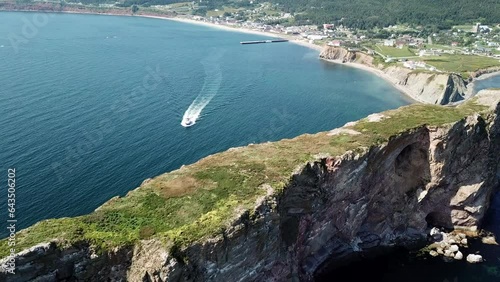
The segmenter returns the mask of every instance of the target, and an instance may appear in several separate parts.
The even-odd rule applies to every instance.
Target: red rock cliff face
[[[184,252],[190,263],[182,264],[174,259],[165,259],[164,266],[155,269],[156,274],[148,276],[154,281],[186,281],[190,279],[201,281],[310,281],[323,270],[365,254],[389,247],[400,246],[412,247],[423,243],[431,226],[439,226],[476,232],[486,211],[492,191],[498,184],[497,170],[500,159],[500,107],[497,107],[496,114],[485,118],[475,115],[450,125],[439,127],[423,126],[394,137],[385,145],[373,147],[363,154],[348,153],[338,158],[324,158],[309,164],[294,176],[291,182],[280,197],[267,199],[256,209],[255,218],[243,218],[222,236],[211,241],[189,247]]]
[[[340,157],[320,157],[295,173],[283,193],[275,197],[271,187],[266,187],[269,195],[257,203],[253,214],[246,213],[218,236],[172,253],[158,241],[150,240],[105,254],[96,255],[86,246],[74,246],[61,250],[50,244],[41,245],[26,251],[18,257],[18,276],[0,276],[1,281],[26,281],[37,277],[47,279],[42,281],[68,280],[76,281],[311,281],[322,271],[360,256],[395,246],[420,246],[433,225],[476,232],[488,206],[490,195],[499,182],[500,144],[500,105],[496,101],[494,114],[486,116],[473,115],[452,124],[436,127],[422,126],[393,137],[387,143],[369,148],[361,153],[348,152]]]

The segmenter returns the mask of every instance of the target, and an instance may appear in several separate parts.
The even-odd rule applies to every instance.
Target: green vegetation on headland
[[[460,73],[462,77],[467,78],[470,73],[483,69],[500,66],[500,60],[489,57],[484,56],[468,55],[443,55],[439,56],[424,57],[422,58],[424,62],[435,67],[439,70],[447,72],[451,72]]]
[[[385,56],[394,58],[403,57],[414,57],[417,55],[406,46],[402,48],[392,47],[380,45],[376,45],[371,47],[373,50],[382,54]]]
[[[277,193],[286,186],[293,171],[307,162],[315,159],[317,155],[340,155],[349,150],[364,150],[369,147],[386,141],[392,136],[423,124],[436,125],[452,122],[484,108],[470,102],[457,108],[423,105],[415,105],[384,113],[389,118],[374,123],[364,120],[349,128],[362,133],[358,135],[344,135],[330,136],[326,133],[300,136],[294,139],[256,145],[231,150],[208,157],[194,164],[160,176],[143,184],[141,188],[130,192],[126,197],[113,199],[96,211],[88,215],[73,218],[53,219],[43,221],[17,234],[17,251],[55,238],[65,245],[82,241],[89,242],[98,249],[105,250],[113,247],[132,244],[142,239],[159,238],[168,244],[174,243],[179,246],[217,234],[221,234],[226,226],[235,218],[248,211],[248,220],[252,220],[252,213],[256,200],[266,194],[266,187],[272,187]],[[129,14],[136,12],[168,14],[178,11],[212,12],[225,18],[225,13],[234,13],[246,4],[253,8],[259,3],[219,1],[173,4],[168,7],[152,7],[153,4],[172,3],[177,1],[156,1],[128,0],[117,4],[81,6],[72,4],[70,8],[88,12],[107,12],[110,8],[115,13]],[[326,10],[313,14],[307,14],[324,1],[320,1],[296,14],[292,24],[331,23],[364,27],[367,20],[382,26],[391,23],[391,18],[378,17],[362,19],[365,15],[354,9],[356,15],[341,9],[326,16]],[[464,73],[500,64],[498,60],[480,56],[453,55],[419,58],[440,70]],[[391,57],[405,57],[413,55],[413,49],[380,46],[378,50],[371,44],[374,50]],[[297,1],[286,4],[281,0],[282,4],[262,12],[267,15],[291,9],[288,5],[307,4],[311,1]],[[40,9],[67,9],[70,4],[48,3]],[[353,36],[360,30],[347,31],[342,28],[335,31],[337,35],[348,39],[346,32]],[[483,4],[474,3],[476,9],[463,21],[475,19],[477,9],[484,9]],[[10,251],[4,240],[0,245],[0,256],[6,256]],[[85,0],[83,4],[108,3],[104,1]],[[354,1],[345,7],[355,7],[364,1]],[[381,57],[376,56],[373,62],[386,64]],[[393,32],[382,29],[386,39]],[[342,11],[347,14],[342,20],[337,18]],[[22,7],[23,3],[36,3],[28,0],[16,3]],[[372,5],[373,12],[379,11],[380,7]],[[307,16],[314,16],[316,20],[306,21]],[[415,18],[401,18],[411,23]],[[492,13],[498,13],[500,9],[492,9]],[[140,5],[137,10],[129,5]],[[428,70],[416,69],[415,72]],[[489,21],[485,17],[482,22]]]
[[[437,56],[429,56],[419,57],[414,55],[412,56],[409,55],[411,51],[402,50],[392,47],[377,46],[373,49],[386,57],[394,59],[392,63],[387,63],[384,59],[377,55],[374,56],[374,63],[377,65],[381,64],[385,67],[393,65],[396,60],[404,58],[416,62],[424,62],[429,67],[433,67],[437,70],[432,70],[419,68],[412,71],[414,73],[420,72],[431,73],[439,73],[435,71],[460,74],[465,79],[470,78],[472,74],[478,71],[485,70],[489,68],[500,67],[500,60],[492,57],[475,55],[459,55],[445,54]],[[399,63],[400,67],[403,63]]]
[[[60,245],[88,242],[99,251],[104,251],[114,247],[134,244],[141,239],[158,238],[168,245],[182,246],[194,241],[223,233],[224,228],[232,221],[243,214],[247,214],[247,220],[251,221],[254,207],[258,198],[264,196],[270,186],[278,193],[287,185],[293,172],[307,162],[316,160],[319,156],[339,156],[350,150],[362,152],[371,146],[386,142],[392,136],[423,125],[439,125],[453,122],[476,112],[487,111],[486,107],[477,105],[474,101],[469,101],[456,108],[417,104],[381,113],[385,116],[381,122],[374,122],[364,119],[348,128],[361,133],[357,135],[330,135],[326,132],[302,135],[296,138],[232,149],[204,158],[196,163],[162,175],[147,181],[138,189],[129,192],[126,197],[112,199],[93,213],[79,217],[44,220],[18,233],[16,237],[16,250],[20,251],[36,244],[54,239],[58,240]],[[8,256],[10,248],[6,240],[2,240],[0,246],[0,257]]]
[[[286,12],[299,13],[295,21],[302,24],[307,23],[319,24],[327,22],[339,21],[346,26],[366,29],[381,26],[394,25],[404,23],[427,26],[432,25],[442,28],[450,28],[454,25],[471,22],[483,22],[494,23],[500,19],[500,2],[496,0],[471,1],[463,0],[409,0],[405,1],[399,0],[388,1],[384,0],[268,0],[267,2],[279,4],[280,8]]]

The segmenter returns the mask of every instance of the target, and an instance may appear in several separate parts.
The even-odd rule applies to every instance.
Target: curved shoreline
[[[286,36],[286,35],[254,30],[242,27],[234,27],[190,19],[179,17],[167,17],[147,15],[136,15],[142,17],[174,21],[183,23],[199,25],[218,29],[228,31],[259,35],[269,37],[277,37],[279,38],[288,39],[290,43],[298,45],[320,52],[325,48],[322,46],[302,40],[297,39],[295,36]],[[342,61],[330,60],[319,58],[320,60],[336,64],[347,66],[368,72],[384,80],[401,93],[412,102],[425,103],[424,101],[420,100],[398,84],[396,80],[387,75],[382,71],[378,69],[361,64],[348,62],[344,63]]]
[[[290,43],[302,46],[321,53],[325,46],[322,46],[298,39],[294,36],[290,36],[269,32],[254,30],[242,27],[233,27],[225,25],[216,24],[208,22],[189,19],[182,17],[172,17],[147,14],[136,14],[136,15],[112,13],[98,13],[78,11],[48,11],[54,13],[74,14],[91,15],[119,16],[138,17],[174,21],[189,24],[194,24],[218,29],[228,31],[265,36],[270,37],[281,38],[289,40]],[[375,68],[360,64],[340,61],[321,59],[319,59],[328,62],[342,65],[366,71],[371,73],[391,84],[396,89],[412,102],[426,103],[416,97],[415,97],[404,88],[397,84],[397,81],[388,76],[380,70]],[[33,10],[0,10],[0,11],[11,12],[42,12],[40,9],[39,11]]]
[[[280,38],[289,40],[290,43],[302,46],[318,52],[321,52],[325,47],[299,39],[295,36],[288,35],[256,30],[243,27],[234,27],[227,25],[217,24],[209,22],[191,19],[184,17],[173,17],[150,14],[127,14],[108,12],[104,13],[100,13],[84,11],[56,11],[34,10],[0,10],[0,12],[42,12],[57,13],[72,14],[95,15],[118,16],[138,17],[174,21],[189,24],[194,24],[218,29],[226,31],[238,32],[242,33],[258,35],[268,37]],[[332,60],[320,58],[318,59],[331,63],[338,64],[362,70],[369,72],[386,81],[412,102],[422,103],[427,104],[428,102],[418,98],[409,91],[400,85],[397,79],[386,74],[380,69],[366,65],[354,62],[343,62],[340,60]],[[469,98],[477,94],[477,92],[474,88],[474,81],[486,79],[499,75],[500,75],[500,70],[490,73],[486,73],[472,79],[467,85],[467,97]]]
[[[228,31],[250,34],[259,35],[263,36],[268,37],[280,38],[289,40],[289,42],[309,48],[317,51],[321,51],[324,47],[297,39],[293,36],[288,36],[281,34],[256,30],[240,27],[233,27],[226,25],[215,24],[209,22],[201,21],[179,17],[167,17],[147,15],[135,15],[140,17],[167,20],[179,22],[183,23],[199,25],[218,29]]]
[[[223,30],[264,36],[269,37],[276,37],[286,39],[291,43],[299,45],[320,52],[326,47],[322,46],[302,40],[298,40],[295,36],[289,36],[268,32],[254,30],[242,27],[232,27],[225,25],[221,25],[208,22],[178,17],[171,17],[173,18],[147,15],[136,15],[147,18],[152,18],[175,21],[190,24],[195,24],[215,28]],[[412,102],[426,103],[413,95],[404,88],[398,84],[397,80],[385,74],[382,70],[367,66],[362,64],[349,62],[344,63],[340,60],[330,60],[319,58],[320,60],[336,64],[347,66],[368,72],[384,80],[401,93]]]
[[[358,68],[362,67],[366,68],[368,68],[364,70],[371,71],[377,70],[376,69],[368,67],[368,66],[360,64],[352,63],[351,63],[352,65],[350,66]],[[154,256],[150,256],[150,253],[146,252],[142,252],[143,257],[146,257],[146,260],[149,260],[149,262],[156,262]],[[134,266],[138,265],[137,264],[137,261],[140,261],[135,256],[133,260],[131,259],[135,263]],[[162,255],[167,251],[163,251],[167,248],[163,249],[161,249]],[[146,273],[149,273],[147,272],[148,270],[151,274],[152,273],[154,272],[148,269],[147,269]],[[241,228],[241,230],[244,230],[242,226],[242,225],[237,226]],[[94,255],[93,261],[95,264],[96,260]],[[116,252],[123,257],[124,257],[120,251],[120,253]],[[396,118],[391,119],[394,121],[395,120],[397,121],[398,119]],[[474,130],[474,132],[480,132],[480,130]],[[69,252],[73,251],[71,250],[66,253],[69,253],[71,255],[73,254]],[[169,249],[170,253],[172,253],[172,249]],[[227,267],[226,269],[231,269],[231,267]],[[148,267],[150,267],[152,268],[153,266],[148,265]],[[94,269],[99,269],[98,268],[98,267],[94,267]],[[242,236],[238,238],[246,238]],[[248,246],[252,246],[249,242]],[[321,243],[321,241],[320,240],[316,241]],[[159,253],[157,248],[156,253]],[[144,266],[142,266],[141,269],[144,269]],[[92,267],[87,268],[89,269],[93,269]],[[102,257],[105,257],[105,255],[102,255]],[[26,267],[22,269],[27,269],[27,267]],[[224,269],[224,267],[221,267],[221,269]],[[397,142],[396,141],[400,141],[398,140],[395,141],[396,144]],[[389,76],[385,74],[383,74],[386,76]],[[46,257],[47,257],[51,258],[47,255]],[[404,146],[400,147],[403,148],[404,148]],[[338,169],[338,166],[335,168]],[[92,256],[90,253],[89,256]],[[76,262],[75,265],[78,265]],[[323,163],[327,163],[326,161]],[[311,236],[311,238],[315,238],[313,237]],[[234,255],[231,257],[235,257]],[[285,261],[284,259],[281,261]],[[59,265],[63,265],[62,263]],[[236,241],[235,239],[233,242]],[[381,69],[380,72],[382,72]],[[349,203],[349,201],[346,202]],[[29,266],[29,264],[26,265]],[[238,265],[236,264],[235,264],[236,266]],[[235,269],[234,266],[233,269]],[[132,270],[134,269],[132,268],[131,268]],[[335,63],[334,60],[333,62]],[[266,157],[268,156],[267,154]],[[351,232],[354,233],[356,232]],[[262,233],[265,234],[267,233]],[[304,249],[306,248],[301,248]],[[203,252],[198,252],[201,253]],[[133,280],[135,279],[130,279]],[[225,279],[220,279],[223,280]],[[361,178],[360,176],[359,178]],[[371,214],[370,212],[369,214]],[[195,223],[197,223],[196,221]],[[232,232],[231,234],[233,234]],[[268,232],[267,234],[269,234]],[[271,235],[270,237],[272,237]],[[298,241],[297,239],[296,241]],[[213,249],[215,249],[214,247]],[[67,251],[66,249],[65,251]],[[242,251],[241,253],[243,253]],[[390,121],[390,118],[389,119]],[[246,242],[246,239],[245,240]]]
[[[154,18],[175,21],[184,23],[200,25],[219,29],[223,30],[264,36],[269,37],[274,37],[286,39],[291,43],[303,46],[316,51],[321,52],[325,47],[299,39],[295,36],[291,36],[269,32],[255,30],[242,27],[234,27],[202,21],[190,19],[182,17],[169,17],[146,15],[135,15],[138,16],[148,18]],[[393,77],[386,74],[383,70],[363,64],[352,62],[343,62],[340,60],[332,60],[320,58],[320,60],[332,63],[346,66],[369,72],[386,81],[405,96],[412,102],[422,103],[426,104],[429,103],[419,98],[398,83],[400,82]],[[478,91],[475,91],[473,86],[475,81],[489,78],[495,76],[500,75],[500,70],[492,73],[486,73],[475,78],[469,83],[470,87],[468,98],[476,95]]]
[[[210,27],[228,31],[238,32],[242,33],[258,35],[269,37],[280,38],[289,40],[289,42],[309,48],[320,52],[323,48],[323,46],[318,45],[310,43],[306,41],[300,40],[293,36],[289,36],[284,34],[280,34],[269,32],[250,29],[242,27],[233,27],[226,25],[216,24],[208,22],[195,20],[182,17],[174,17],[164,16],[149,14],[125,14],[108,12],[104,13],[100,13],[83,11],[65,11],[31,10],[4,10],[0,9],[0,12],[29,12],[34,13],[38,12],[51,13],[91,15],[117,16],[136,17],[149,18],[156,19],[167,20]]]
[[[414,102],[426,104],[426,102],[413,95],[406,89],[399,85],[397,80],[392,77],[385,74],[382,70],[368,66],[363,64],[351,62],[343,62],[340,60],[335,60],[320,58],[322,60],[331,63],[342,65],[362,70],[369,72],[386,81],[393,87],[403,94],[408,98]]]
[[[303,40],[297,39],[297,36],[291,36],[269,32],[255,30],[242,27],[233,27],[226,25],[217,24],[209,22],[191,19],[183,17],[171,17],[148,15],[132,15],[146,18],[150,18],[174,21],[183,23],[199,25],[218,29],[228,31],[259,35],[269,37],[281,38],[289,40],[290,43],[302,46],[320,52],[326,47],[311,43]],[[400,85],[398,80],[393,77],[386,74],[383,70],[366,65],[354,62],[343,62],[340,60],[331,60],[320,58],[320,60],[332,63],[354,68],[368,72],[386,81],[393,87],[404,95],[410,102],[428,104],[427,102],[414,95],[414,94],[404,87]],[[473,79],[469,84],[468,97],[476,95],[478,91],[474,91],[474,84],[475,80],[486,79],[500,74],[500,70],[499,72],[487,73],[479,76]]]

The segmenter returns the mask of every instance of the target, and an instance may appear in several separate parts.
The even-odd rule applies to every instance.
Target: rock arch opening
[[[394,167],[395,173],[399,177],[400,186],[407,192],[414,191],[418,188],[425,185],[430,179],[430,169],[428,157],[428,149],[423,142],[417,142],[409,145],[404,148],[395,159]]]
[[[428,227],[438,227],[448,229],[453,229],[453,224],[452,224],[450,215],[441,212],[435,211],[428,213],[425,219],[428,225]]]

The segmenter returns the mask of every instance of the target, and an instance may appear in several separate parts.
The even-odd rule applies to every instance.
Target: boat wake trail
[[[222,73],[220,67],[219,61],[223,53],[219,51],[219,52],[202,61],[202,65],[204,66],[205,78],[203,86],[199,94],[190,105],[184,114],[181,123],[182,126],[187,127],[194,125],[200,116],[203,109],[207,106],[217,93],[220,87],[222,80]]]

